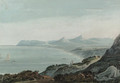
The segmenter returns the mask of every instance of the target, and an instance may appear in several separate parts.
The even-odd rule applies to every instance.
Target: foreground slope
[[[97,62],[88,67],[85,71],[90,71],[94,73],[99,73],[104,71],[110,66],[114,66],[118,68],[119,70],[120,68],[120,34],[115,40],[111,48],[106,51],[106,52],[101,59]]]

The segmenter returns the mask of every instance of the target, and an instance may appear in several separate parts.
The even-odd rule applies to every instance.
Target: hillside
[[[115,40],[113,44],[110,49],[107,50],[101,59],[96,62],[92,64],[88,67],[85,69],[81,71],[76,71],[78,72],[63,75],[61,74],[54,77],[55,80],[58,81],[59,81],[63,83],[74,83],[85,82],[100,83],[98,82],[102,83],[100,82],[105,83],[119,83],[120,81],[120,34]]]
[[[119,70],[120,68],[119,64],[120,66],[120,61],[119,63],[120,59],[120,34],[115,40],[113,44],[110,49],[108,49],[101,59],[99,59],[101,60],[97,62],[89,67],[87,70],[91,70],[89,71],[96,73],[102,72],[108,68],[110,66],[114,66],[118,68]]]

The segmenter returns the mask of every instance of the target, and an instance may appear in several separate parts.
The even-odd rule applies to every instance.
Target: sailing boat
[[[0,60],[2,58],[0,53]]]
[[[70,65],[71,67],[73,64],[73,60],[71,60]]]
[[[10,56],[11,55],[7,54],[6,61],[10,61]]]

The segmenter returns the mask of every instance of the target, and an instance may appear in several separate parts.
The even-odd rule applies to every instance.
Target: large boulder
[[[99,81],[107,81],[115,78],[119,76],[120,76],[120,72],[116,67],[112,66],[109,67],[103,72],[97,75],[95,78],[96,79]]]

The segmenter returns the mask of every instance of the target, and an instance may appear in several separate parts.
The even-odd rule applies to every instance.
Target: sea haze
[[[24,70],[39,70],[39,72],[42,72],[47,66],[55,64],[68,64],[72,61],[76,62],[80,62],[83,58],[81,57],[77,57],[79,56],[73,55],[73,54],[59,49],[51,48],[42,47],[32,46],[0,46],[0,72],[1,74],[8,73],[16,73],[20,72]]]

